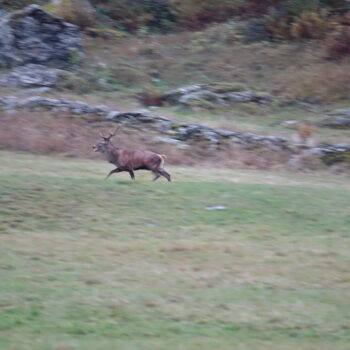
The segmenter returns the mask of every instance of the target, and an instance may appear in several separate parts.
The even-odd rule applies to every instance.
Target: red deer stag
[[[103,139],[103,142],[96,143],[93,147],[94,152],[100,152],[104,154],[108,162],[116,165],[116,168],[109,172],[105,179],[110,177],[113,173],[117,173],[125,171],[129,172],[130,175],[133,180],[135,179],[134,171],[139,170],[150,170],[155,176],[153,181],[157,180],[161,176],[165,177],[170,183],[171,179],[170,174],[166,172],[163,168],[165,156],[153,152],[141,150],[120,149],[112,144],[111,139],[116,134],[117,128],[114,133],[110,133],[108,137],[100,133],[100,135]]]

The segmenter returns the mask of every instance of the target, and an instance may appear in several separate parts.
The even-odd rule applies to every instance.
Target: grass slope
[[[237,171],[172,168],[175,182],[150,182],[148,173],[133,183],[122,174],[108,181],[101,179],[110,167],[104,163],[35,156],[0,151],[0,282],[0,349],[23,349],[211,349],[215,347],[222,349],[347,349],[350,340],[349,271],[350,192],[343,179]],[[226,210],[206,210],[206,206],[226,206]]]

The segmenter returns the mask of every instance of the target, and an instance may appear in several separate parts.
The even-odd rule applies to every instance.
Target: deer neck
[[[119,152],[120,150],[116,147],[110,144],[109,144],[107,148],[105,153],[106,159],[108,162],[114,164],[118,166]]]

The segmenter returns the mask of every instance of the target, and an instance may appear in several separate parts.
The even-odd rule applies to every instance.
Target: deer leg
[[[169,173],[167,173],[164,169],[160,169],[162,170],[159,170],[160,175],[164,176],[170,183],[171,181],[171,177]]]
[[[129,172],[129,173],[132,180],[135,180],[135,176],[133,170],[132,169],[127,171]]]
[[[161,175],[157,172],[155,171],[153,171],[153,173],[155,176],[152,181],[156,181]]]
[[[111,171],[110,170],[109,174],[104,178],[107,179],[114,173],[116,173],[124,171],[124,170],[120,168],[116,168]]]

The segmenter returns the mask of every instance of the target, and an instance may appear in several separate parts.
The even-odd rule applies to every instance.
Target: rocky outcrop
[[[188,107],[194,107],[196,106],[206,108],[210,108],[211,106],[220,105],[228,106],[232,104],[252,102],[262,104],[268,103],[272,100],[271,96],[265,93],[258,92],[248,89],[240,84],[219,83],[215,84],[202,84],[179,88],[168,92],[161,97],[163,101],[173,105],[178,104]]]
[[[319,145],[319,146],[312,149],[313,153],[319,157],[326,165],[333,165],[337,163],[341,163],[345,162],[350,164],[350,144],[344,144],[346,143],[342,144],[332,144],[334,145],[327,144]]]
[[[299,121],[295,120],[288,120],[281,122],[280,126],[290,129],[297,129]]]
[[[87,114],[94,114],[106,117],[112,111],[105,106],[95,106],[93,107],[85,103],[79,101],[75,101],[67,99],[59,99],[49,98],[38,96],[32,96],[24,99],[18,98],[14,96],[10,96],[5,98],[0,98],[0,108],[6,111],[12,111],[20,109],[38,110],[42,109],[65,112],[78,115]]]
[[[78,29],[75,25],[65,22],[61,19],[53,16],[46,12],[37,5],[31,5],[22,10],[12,13],[6,13],[0,17],[0,63],[4,66],[10,67],[32,63],[46,64],[63,67],[68,66],[78,61],[78,57],[82,55]]]
[[[319,122],[319,126],[323,127],[327,127],[341,129],[346,129],[350,128],[350,108],[345,108],[343,109],[337,109],[328,113],[329,117],[326,118]]]
[[[350,108],[344,108],[342,109],[337,109],[332,111],[328,113],[328,115],[335,116],[346,116],[350,118]]]
[[[56,85],[60,76],[63,76],[67,72],[57,69],[53,68],[49,68],[45,66],[36,64],[28,64],[24,66],[18,67],[7,73],[0,74],[0,86],[15,88],[20,88],[51,87]]]
[[[302,171],[307,170],[315,170],[319,169],[323,166],[324,167],[325,165],[331,167],[333,171],[337,169],[341,172],[345,169],[344,167],[348,168],[350,164],[350,144],[321,144],[316,147],[310,148],[300,148],[298,152],[294,153],[290,158],[287,164],[290,169]]]

